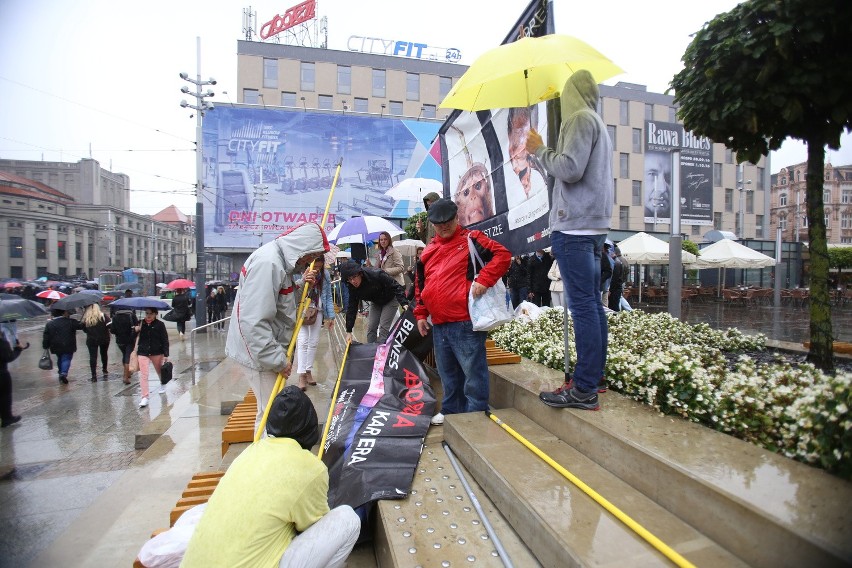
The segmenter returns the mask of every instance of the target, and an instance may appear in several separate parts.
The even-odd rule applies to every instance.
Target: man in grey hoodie
[[[534,153],[554,180],[550,218],[552,251],[563,277],[564,288],[574,325],[577,356],[573,377],[566,372],[564,384],[553,392],[541,392],[540,399],[549,406],[598,410],[598,387],[603,377],[608,341],[608,330],[605,312],[600,300],[600,268],[602,249],[610,225],[613,203],[612,146],[604,123],[596,111],[599,95],[598,87],[590,72],[582,70],[574,74],[566,83],[561,95],[562,123],[555,151],[544,146],[541,136],[532,129],[528,135],[527,150]]]

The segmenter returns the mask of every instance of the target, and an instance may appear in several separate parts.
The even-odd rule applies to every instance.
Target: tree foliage
[[[688,239],[684,239],[681,244],[681,249],[698,257],[700,253],[698,246],[696,243]]]
[[[421,239],[422,235],[417,231],[417,221],[420,220],[423,226],[428,223],[427,214],[425,211],[417,213],[408,218],[404,227],[408,239]]]
[[[683,55],[684,69],[674,76],[671,83],[685,129],[721,142],[736,151],[738,160],[756,162],[770,150],[778,149],[787,137],[802,139],[808,146],[807,208],[811,257],[811,298],[810,311],[811,345],[808,359],[825,370],[833,369],[832,335],[828,287],[828,258],[823,207],[824,147],[839,148],[841,133],[852,125],[852,91],[849,87],[852,70],[852,43],[848,40],[852,25],[852,3],[833,0],[748,0],[730,11],[719,15],[699,30]]]
[[[852,247],[836,247],[828,249],[829,265],[831,267],[841,269],[852,269]]]

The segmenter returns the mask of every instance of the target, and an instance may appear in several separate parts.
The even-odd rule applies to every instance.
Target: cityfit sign
[[[261,26],[260,35],[261,39],[267,39],[295,26],[315,18],[316,16],[316,0],[308,0],[288,9],[285,13],[280,15],[276,14],[274,18]]]
[[[454,63],[460,62],[461,52],[456,48],[446,48],[431,46],[427,44],[409,41],[391,40],[373,37],[357,36],[353,35],[348,38],[347,48],[351,51],[375,54],[398,56]]]

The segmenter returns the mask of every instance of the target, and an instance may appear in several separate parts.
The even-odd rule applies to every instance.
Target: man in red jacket
[[[428,211],[428,219],[435,229],[437,235],[427,246],[421,255],[424,272],[423,281],[418,283],[415,292],[415,315],[421,335],[427,335],[430,325],[427,319],[431,315],[434,348],[438,370],[443,386],[442,411],[433,417],[432,424],[443,424],[445,414],[482,411],[487,410],[489,395],[489,375],[487,365],[485,343],[487,332],[473,331],[468,308],[468,293],[480,297],[507,272],[511,261],[511,252],[479,231],[470,231],[460,226],[458,220],[458,206],[449,199],[440,199],[432,203]],[[468,245],[470,237],[484,263],[474,280],[474,270]]]

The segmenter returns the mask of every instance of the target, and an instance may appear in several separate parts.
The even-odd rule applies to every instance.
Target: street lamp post
[[[754,190],[750,187],[745,187],[742,179],[737,182],[737,185],[740,196],[739,229],[741,239],[745,239],[744,217],[745,213],[745,204],[744,206],[746,192],[753,192]],[[752,180],[747,180],[744,184],[749,186],[752,184]]]
[[[194,96],[196,100],[196,105],[191,105],[185,100],[181,100],[180,107],[195,109],[196,123],[196,228],[195,234],[197,263],[195,276],[196,292],[196,327],[203,326],[206,320],[205,282],[207,269],[204,249],[203,184],[203,148],[202,119],[205,112],[214,108],[213,103],[208,103],[205,99],[215,95],[210,89],[202,94],[202,86],[215,85],[216,81],[212,78],[205,81],[201,79],[201,58],[200,37],[197,37],[197,76],[194,80],[185,72],[180,73],[181,79],[194,84],[196,88],[194,94],[187,86],[181,87],[181,92]]]

